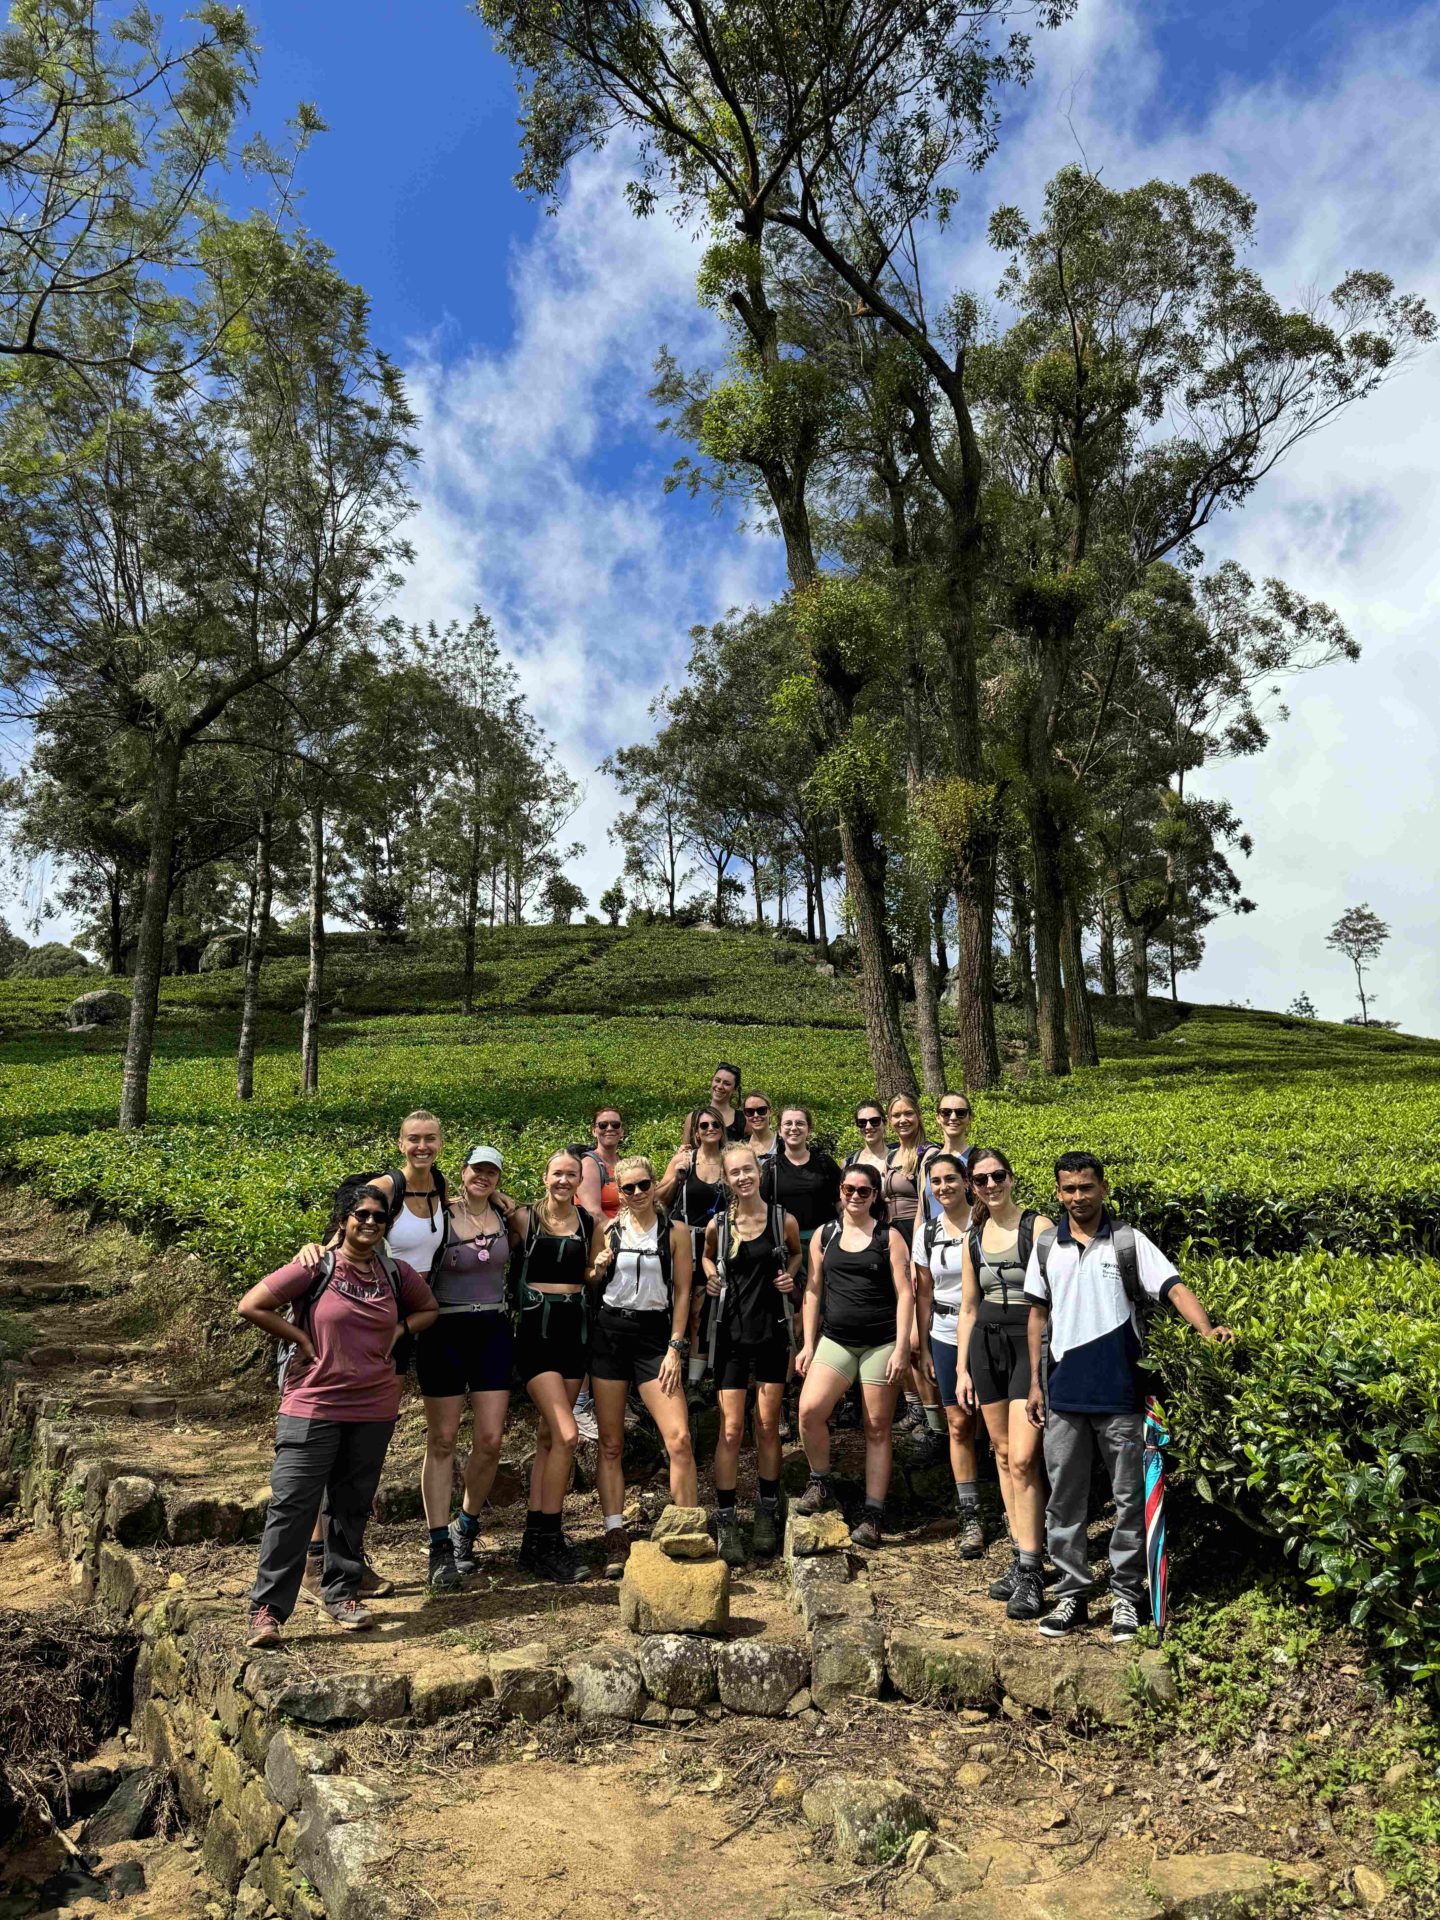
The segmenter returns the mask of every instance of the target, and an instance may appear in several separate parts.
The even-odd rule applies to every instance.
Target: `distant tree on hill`
[[[613,927],[618,926],[626,903],[622,882],[618,879],[599,896],[598,904],[602,912],[607,916],[608,924]]]
[[[540,904],[553,925],[568,925],[574,912],[584,910],[588,905],[587,895],[565,875],[557,872],[548,877],[540,893]]]
[[[1370,1026],[1364,974],[1366,969],[1374,960],[1389,937],[1390,928],[1369,909],[1366,903],[1349,909],[1337,920],[1326,939],[1327,946],[1344,954],[1354,967],[1361,1008],[1359,1022],[1362,1026]]]
[[[0,978],[7,977],[16,965],[29,950],[27,942],[19,936],[12,933],[4,920],[0,918]]]
[[[1297,1018],[1312,1019],[1318,1018],[1317,1011],[1307,992],[1300,991],[1286,1009],[1287,1015]]]

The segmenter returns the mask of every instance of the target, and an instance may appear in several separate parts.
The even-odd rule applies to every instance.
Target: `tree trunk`
[[[976,845],[955,886],[957,924],[956,1001],[958,1047],[963,1085],[967,1091],[992,1086],[1000,1080],[999,1053],[994,1020],[994,975],[992,937],[995,891],[994,857]]]
[[[1361,1005],[1362,1019],[1362,1027],[1368,1028],[1368,1006],[1363,983],[1363,972],[1361,964],[1357,961],[1355,967],[1357,978],[1357,989]]]
[[[765,925],[763,891],[761,877],[761,863],[759,854],[752,852],[750,862],[752,869],[752,884],[755,914],[756,931],[763,931]]]
[[[950,972],[944,925],[946,891],[939,889],[933,896],[931,907],[935,952],[936,994],[943,1000]]]
[[[472,1015],[474,1010],[474,997],[480,868],[480,826],[477,819],[472,825],[470,856],[468,869],[463,931],[464,946],[463,957],[462,1013],[467,1016]]]
[[[302,1092],[309,1096],[318,1093],[319,1048],[325,945],[325,866],[323,802],[317,802],[311,809],[310,819],[309,930],[309,968],[305,990],[302,1029]]]
[[[822,859],[817,855],[814,863],[815,881],[815,905],[819,952],[822,964],[828,964],[830,959],[828,933],[824,891],[825,872]]]
[[[121,1130],[137,1130],[145,1124],[148,1111],[148,1088],[166,923],[171,891],[171,873],[176,827],[176,805],[183,750],[179,740],[163,740],[158,744],[151,782],[149,847],[132,992],[132,1007],[124,1061],[119,1120]]]
[[[1135,1039],[1146,1040],[1149,1036],[1148,995],[1148,934],[1143,924],[1132,922],[1129,927],[1131,947],[1131,980],[1133,1031]]]
[[[1065,1011],[1060,961],[1064,887],[1061,867],[1058,827],[1041,797],[1028,809],[1034,878],[1033,917],[1038,1031],[1041,1071],[1048,1076],[1064,1076],[1070,1069],[1065,1029]]]
[[[237,1098],[247,1102],[253,1097],[254,1063],[258,1023],[261,974],[269,932],[273,892],[273,873],[271,859],[273,815],[267,808],[261,812],[252,884],[252,919],[246,951],[240,1031],[237,1052]]]
[[[107,876],[109,953],[109,973],[114,978],[122,977],[124,973],[123,906],[119,866],[112,875]]]
[[[1076,1066],[1094,1066],[1100,1064],[1091,1007],[1085,981],[1080,916],[1072,894],[1066,889],[1062,912],[1063,967],[1066,1011],[1071,1058]]]
[[[915,1014],[925,1092],[937,1095],[945,1090],[945,1069],[939,1015],[939,1000],[932,958],[929,949],[928,913],[921,916],[915,929],[912,964],[915,992]]]
[[[1011,953],[1011,970],[1019,985],[1021,1004],[1025,1015],[1027,1046],[1038,1054],[1039,1046],[1038,1016],[1032,953],[1032,921],[1029,884],[1026,877],[1024,855],[1014,857],[1010,875],[1013,915]]]
[[[802,865],[804,880],[806,931],[807,941],[813,945],[816,939],[815,900],[812,863],[808,851],[802,851]]]
[[[859,957],[861,1006],[876,1094],[886,1103],[901,1092],[915,1098],[919,1093],[904,1037],[885,915],[884,854],[870,823],[841,818],[839,830]]]
[[[1099,907],[1099,957],[1102,993],[1108,998],[1118,997],[1119,988],[1112,913],[1107,899],[1102,895]]]
[[[1173,925],[1168,939],[1168,963],[1170,992],[1172,1004],[1178,1005],[1178,982],[1175,939]]]

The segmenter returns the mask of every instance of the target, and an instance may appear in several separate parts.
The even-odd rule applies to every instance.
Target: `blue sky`
[[[777,544],[660,489],[674,451],[655,432],[646,390],[662,342],[698,363],[716,343],[693,298],[694,246],[665,216],[637,224],[623,206],[621,156],[584,160],[557,215],[548,217],[514,190],[516,94],[479,21],[454,0],[400,6],[375,0],[264,0],[252,8],[265,52],[256,121],[274,131],[301,97],[315,101],[330,127],[304,162],[305,219],[373,298],[376,335],[406,368],[422,418],[418,556],[400,610],[417,621],[463,616],[477,600],[490,611],[561,754],[587,785],[579,877],[594,899],[618,867],[604,830],[616,802],[594,766],[610,746],[644,733],[646,701],[684,657],[688,627],[783,586]],[[1216,929],[1189,996],[1280,1007],[1303,987],[1329,1018],[1353,1009],[1344,962],[1324,950],[1324,932],[1345,906],[1365,900],[1395,931],[1375,978],[1377,1009],[1414,1030],[1440,1033],[1440,969],[1435,966],[1437,696],[1434,537],[1440,506],[1432,423],[1440,416],[1440,356],[1433,355],[1293,458],[1208,545],[1337,604],[1365,649],[1361,665],[1334,667],[1288,690],[1292,717],[1263,758],[1219,775],[1257,842],[1245,879],[1261,911]],[[956,283],[988,290],[996,272],[979,239],[993,204],[1035,206],[1046,178],[1081,146],[1111,185],[1219,169],[1260,202],[1256,263],[1279,295],[1297,301],[1354,266],[1381,267],[1440,306],[1440,236],[1434,214],[1440,98],[1440,0],[1424,6],[1306,5],[1294,0],[1082,0],[1074,23],[1040,44],[1037,79],[1013,112],[994,163],[964,187],[963,213],[937,261]]]

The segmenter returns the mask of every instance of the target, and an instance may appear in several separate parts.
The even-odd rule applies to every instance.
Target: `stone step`
[[[21,1312],[59,1305],[67,1305],[109,1297],[110,1290],[96,1287],[82,1281],[54,1279],[16,1279],[0,1274],[0,1308]]]

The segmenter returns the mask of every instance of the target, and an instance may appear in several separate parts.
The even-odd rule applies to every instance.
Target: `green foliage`
[[[1181,1609],[1167,1632],[1165,1651],[1180,1687],[1179,1720],[1184,1730],[1202,1739],[1216,1753],[1252,1737],[1276,1694],[1312,1661],[1322,1636],[1315,1618],[1280,1584],[1251,1585],[1235,1596],[1215,1602],[1198,1601]]]
[[[13,962],[9,977],[19,980],[48,980],[64,978],[68,980],[92,972],[92,964],[83,953],[61,942],[50,942],[25,951]]]

